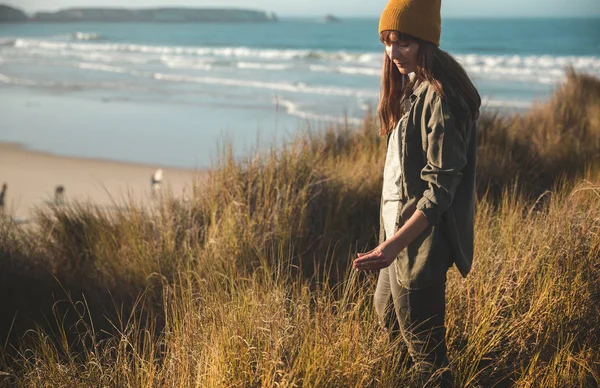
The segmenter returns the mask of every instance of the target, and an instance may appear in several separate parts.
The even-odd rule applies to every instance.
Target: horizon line
[[[80,9],[90,8],[101,9],[123,9],[134,10],[170,8],[193,9],[218,9],[247,10],[260,11],[268,13],[274,13],[281,18],[320,18],[331,15],[341,18],[356,19],[376,19],[380,17],[380,14],[366,15],[339,14],[332,12],[327,12],[316,14],[310,14],[279,12],[269,9],[253,8],[249,7],[207,6],[203,7],[183,5],[181,6],[167,5],[140,7],[130,7],[108,6],[97,5],[81,6],[68,6],[52,9],[54,10],[38,10],[30,11],[25,8],[3,1],[0,5],[4,5],[21,10],[30,15],[41,12],[56,12],[73,8]],[[484,14],[466,15],[454,14],[446,15],[442,14],[442,19],[600,19],[600,13],[596,14],[583,14],[561,15],[541,15],[537,14],[531,15],[507,15],[488,15]]]

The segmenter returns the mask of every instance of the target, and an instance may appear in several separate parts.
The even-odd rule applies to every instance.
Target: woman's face
[[[417,60],[419,49],[419,44],[415,41],[402,40],[400,35],[392,31],[384,42],[386,54],[395,65],[401,73],[406,75],[417,70]]]

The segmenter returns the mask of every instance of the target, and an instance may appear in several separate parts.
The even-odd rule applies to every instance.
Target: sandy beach
[[[151,177],[157,169],[161,168],[163,172],[161,192],[172,192],[176,197],[190,193],[194,182],[199,182],[207,175],[205,170],[191,170],[120,162],[104,160],[66,157],[27,149],[20,145],[11,143],[0,143],[0,186],[4,183],[8,185],[5,197],[5,212],[20,220],[30,220],[35,207],[45,206],[54,200],[56,187],[60,185],[64,186],[64,196],[66,203],[74,201],[90,201],[100,206],[110,207],[123,204],[130,198],[139,203],[148,203],[152,202],[151,187]]]

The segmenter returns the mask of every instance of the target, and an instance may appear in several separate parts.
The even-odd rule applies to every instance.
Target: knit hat
[[[399,31],[433,43],[439,47],[441,31],[441,18],[440,14],[441,0],[389,0],[389,1],[381,16],[379,24],[379,35],[382,31],[391,30]]]

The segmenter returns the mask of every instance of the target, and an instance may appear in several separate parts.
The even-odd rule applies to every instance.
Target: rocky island
[[[41,22],[172,22],[176,23],[197,22],[272,22],[277,20],[275,14],[262,11],[239,9],[193,8],[164,8],[142,9],[106,8],[72,8],[51,12],[37,12],[30,19],[20,10],[6,6],[0,6],[0,21],[7,21],[20,22],[24,21]]]
[[[342,20],[337,17],[333,15],[329,14],[328,15],[327,14],[323,20],[323,21],[327,23],[332,23],[339,22]]]
[[[10,7],[6,5],[0,4],[0,22],[23,22],[29,19],[27,15],[22,11],[15,8]]]

